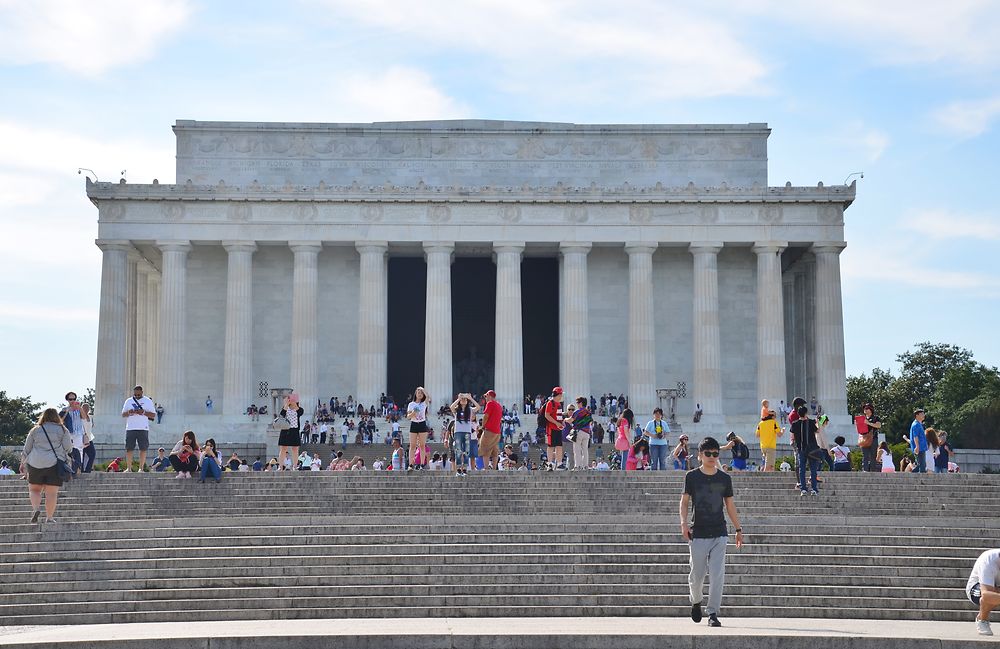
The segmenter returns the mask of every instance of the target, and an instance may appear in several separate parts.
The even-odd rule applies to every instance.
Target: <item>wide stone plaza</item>
[[[307,408],[335,394],[371,406],[384,392],[403,400],[417,385],[425,385],[438,406],[459,391],[495,388],[505,406],[561,384],[569,395],[626,394],[640,417],[662,402],[656,390],[669,389],[691,439],[729,429],[752,431],[761,398],[816,397],[838,431],[848,430],[839,253],[845,248],[844,211],[855,198],[855,186],[769,186],[766,125],[588,125],[470,120],[357,124],[234,123],[179,120],[174,127],[177,140],[177,184],[88,183],[86,192],[99,211],[99,240],[103,258],[96,392],[98,440],[117,443],[122,431],[116,413],[136,382],[166,410],[163,425],[154,427],[154,443],[172,442],[186,427],[231,442],[261,442],[265,423],[250,425],[244,413],[250,403],[269,403],[270,388],[294,388]],[[697,425],[688,422],[698,404],[705,414]]]

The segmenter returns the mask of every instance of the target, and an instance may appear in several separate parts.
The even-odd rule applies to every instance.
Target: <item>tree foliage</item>
[[[9,397],[5,391],[0,391],[0,445],[22,445],[27,434],[41,413],[42,403],[33,402],[29,396],[21,397]]]
[[[883,422],[883,430],[890,443],[898,442],[908,430],[914,408],[927,408],[929,424],[949,432],[951,444],[979,448],[1000,448],[1000,371],[977,362],[970,351],[953,345],[922,342],[911,351],[896,356],[901,368],[898,376],[879,368],[873,369],[870,375],[849,376],[847,383],[848,400],[852,412],[860,414],[862,404],[871,401]]]

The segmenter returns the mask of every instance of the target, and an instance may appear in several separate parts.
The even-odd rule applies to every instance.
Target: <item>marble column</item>
[[[562,303],[563,311],[560,315],[560,337],[564,342],[560,346],[562,357],[560,365],[563,370],[560,381],[566,395],[565,404],[582,395],[590,397],[590,369],[588,279],[588,254],[592,247],[592,243],[568,242],[560,244],[560,250],[562,257]]]
[[[454,397],[453,393],[451,275],[451,260],[454,249],[454,242],[424,242],[427,265],[424,386],[433,401],[432,411],[436,411],[442,404],[450,404]]]
[[[367,406],[378,403],[380,396],[387,390],[387,346],[388,342],[387,283],[387,261],[388,243],[384,241],[363,241],[355,244],[360,256],[360,282],[358,312],[359,313],[357,395],[358,401]]]
[[[147,368],[143,386],[148,395],[157,395],[159,337],[160,323],[161,276],[159,272],[151,266],[147,278],[147,285],[148,289],[146,297],[147,305],[147,351],[146,358]],[[150,396],[155,400],[156,396]]]
[[[162,253],[162,266],[157,389],[159,394],[150,396],[163,406],[165,411],[164,424],[183,423],[188,399],[186,378],[187,258],[191,246],[189,241],[157,241],[156,245]]]
[[[149,290],[149,274],[153,268],[144,260],[139,263],[137,269],[135,319],[136,338],[135,343],[135,383],[146,387],[148,382],[149,369],[148,357],[150,348],[148,339],[149,325],[149,306],[147,297]]]
[[[103,251],[95,387],[95,416],[102,431],[107,432],[118,429],[119,416],[121,407],[128,395],[126,369],[127,290],[128,254],[132,247],[130,242],[121,240],[97,240],[97,246]]]
[[[255,401],[253,378],[253,327],[252,258],[257,246],[251,241],[224,241],[223,246],[228,256],[223,394],[222,412],[225,417],[238,417],[244,414],[248,405]]]
[[[292,308],[292,324],[290,386],[299,396],[301,406],[305,412],[304,416],[310,420],[318,398],[318,337],[317,330],[318,272],[318,256],[322,248],[320,243],[313,241],[293,241],[289,244],[294,256]]]
[[[693,385],[692,400],[701,406],[703,411],[702,424],[721,425],[724,421],[722,406],[721,348],[719,317],[719,300],[717,255],[724,245],[720,242],[698,242],[690,245],[694,265],[693,328]]]
[[[656,385],[654,308],[652,262],[657,244],[630,242],[624,247],[629,259],[629,319],[628,342],[628,400],[637,420],[645,421],[657,404]]]
[[[816,396],[825,413],[831,417],[831,425],[844,430],[850,423],[846,393],[846,376],[841,276],[839,255],[846,246],[845,242],[817,242],[811,247],[815,257],[815,350]]]
[[[522,308],[521,285],[521,259],[525,246],[524,242],[503,242],[493,244],[497,265],[496,288],[495,367],[494,387],[501,405],[520,404],[524,396],[523,379]]]
[[[758,348],[757,371],[757,391],[759,399],[769,399],[771,408],[777,410],[782,400],[788,400],[786,384],[786,365],[784,319],[784,293],[781,252],[787,247],[787,242],[756,242],[752,250],[757,255],[757,334]]]
[[[126,356],[126,382],[130,388],[137,385],[136,368],[137,333],[137,314],[138,268],[141,257],[136,249],[132,249],[128,254],[128,261],[126,281],[127,289],[126,318],[127,316],[125,352]]]

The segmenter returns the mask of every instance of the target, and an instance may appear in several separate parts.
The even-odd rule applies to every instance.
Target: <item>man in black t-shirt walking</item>
[[[743,546],[743,535],[735,503],[731,477],[719,468],[720,445],[713,437],[706,437],[699,445],[700,468],[688,472],[685,477],[684,491],[680,501],[681,533],[690,546],[690,567],[689,582],[692,620],[697,623],[702,620],[701,602],[706,573],[710,580],[707,611],[710,627],[720,627],[718,616],[721,605],[725,575],[725,558],[728,536],[725,518],[727,513],[735,528],[737,549]],[[693,525],[689,527],[688,517],[692,504],[694,511]]]

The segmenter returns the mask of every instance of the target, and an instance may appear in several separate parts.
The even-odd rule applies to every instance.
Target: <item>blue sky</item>
[[[856,202],[846,213],[848,249],[842,255],[848,373],[893,366],[895,355],[926,339],[969,347],[982,362],[1000,366],[1000,209],[995,198],[1000,168],[1000,4],[984,0],[954,0],[948,3],[848,0],[836,2],[759,0],[645,1],[434,1],[301,0],[276,3],[173,0],[0,2],[0,389],[54,403],[67,390],[93,386],[101,260],[95,245],[97,211],[86,199],[77,167],[92,167],[102,180],[117,180],[124,169],[130,182],[174,182],[174,138],[169,126],[177,119],[288,121],[371,121],[463,117],[613,123],[769,123],[770,185],[840,184],[850,172],[865,171]]]

